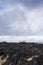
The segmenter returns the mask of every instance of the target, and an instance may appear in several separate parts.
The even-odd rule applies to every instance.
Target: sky
[[[12,40],[12,41],[17,41],[17,38],[19,42],[20,40],[25,40],[25,41],[28,40],[28,41],[31,41],[31,39],[30,38],[32,38],[32,41],[40,41],[43,42],[43,0],[0,0],[0,41],[6,41],[7,40],[8,41],[10,40],[11,41]],[[5,38],[7,39],[5,40]],[[24,37],[22,38],[22,37]],[[33,38],[34,37],[34,38]],[[40,37],[40,38],[39,37]],[[4,39],[3,39],[4,38]],[[38,39],[39,38],[39,39]],[[15,40],[14,40],[15,39]],[[35,39],[35,40],[34,40]]]

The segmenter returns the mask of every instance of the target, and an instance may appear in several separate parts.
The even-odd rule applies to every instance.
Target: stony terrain
[[[4,42],[0,42],[0,65],[43,65],[43,44],[33,43],[19,42],[21,43],[10,43]]]

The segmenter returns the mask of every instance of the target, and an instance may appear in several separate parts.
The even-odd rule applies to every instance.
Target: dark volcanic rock
[[[7,58],[5,63],[2,64],[5,65],[43,65],[43,44],[37,44],[31,43],[21,42],[19,43],[12,43],[14,44],[10,43],[9,44],[7,43],[0,43],[0,57],[2,54],[2,59],[1,57],[2,60],[6,58]],[[8,59],[7,57],[8,55]]]

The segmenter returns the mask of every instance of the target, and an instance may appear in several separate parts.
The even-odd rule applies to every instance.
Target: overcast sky
[[[2,35],[2,39],[4,35],[5,36],[8,38],[9,36],[11,39],[11,35],[13,39],[13,36],[19,36],[17,37],[22,36],[27,36],[25,37],[29,36],[30,38],[30,36],[34,37],[35,36],[39,37],[39,36],[43,36],[43,0],[0,0],[0,40]],[[43,38],[43,37],[42,37],[42,38]]]

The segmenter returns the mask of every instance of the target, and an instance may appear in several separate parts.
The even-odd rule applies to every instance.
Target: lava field
[[[0,42],[0,65],[43,65],[43,44],[39,43],[41,44],[37,43],[25,42],[14,43],[10,42],[12,43],[4,42]]]

